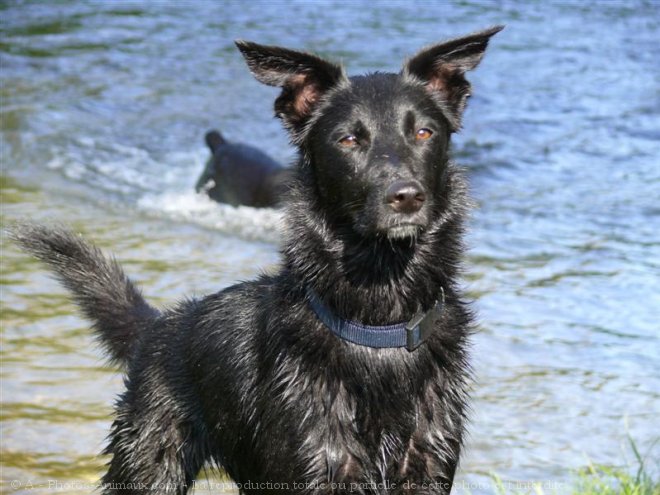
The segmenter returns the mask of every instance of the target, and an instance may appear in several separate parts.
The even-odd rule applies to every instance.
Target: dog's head
[[[281,87],[282,92],[275,102],[275,112],[289,131],[293,142],[300,147],[306,164],[310,167],[321,206],[331,219],[363,236],[386,236],[392,239],[410,238],[425,230],[441,212],[442,199],[450,134],[459,129],[462,113],[471,88],[463,74],[479,65],[491,36],[503,29],[500,26],[426,48],[407,61],[399,74],[378,73],[348,78],[340,66],[310,54],[242,41],[236,43],[256,78],[266,84]]]

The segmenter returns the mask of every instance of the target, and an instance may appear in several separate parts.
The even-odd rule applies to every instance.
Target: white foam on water
[[[61,145],[61,147],[46,164],[47,169],[58,171],[68,179],[99,189],[123,194],[127,196],[138,196],[144,191],[155,192],[176,189],[193,188],[196,178],[202,171],[209,152],[202,147],[189,151],[175,151],[163,154],[153,153],[146,149],[84,136],[79,136]]]
[[[165,218],[178,221],[184,221],[249,240],[268,242],[277,242],[280,238],[282,211],[270,208],[255,208],[244,206],[235,207],[230,205],[216,203],[205,195],[192,192],[165,192],[160,194],[147,194],[140,198],[137,203],[138,208],[141,212],[161,218]]]
[[[173,151],[157,157],[144,149],[111,142],[107,142],[85,136],[79,136],[67,145],[46,164],[49,169],[58,171],[68,179],[85,186],[81,189],[87,191],[93,201],[103,203],[108,200],[108,196],[98,192],[103,191],[114,196],[113,202],[128,203],[136,206],[137,210],[150,216],[190,223],[249,240],[276,242],[279,238],[279,230],[282,212],[269,208],[235,207],[213,201],[204,194],[197,194],[194,190],[195,184],[205,165],[209,151],[201,147],[191,151]]]

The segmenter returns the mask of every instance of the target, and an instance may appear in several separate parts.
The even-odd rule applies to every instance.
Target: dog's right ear
[[[312,113],[320,98],[327,91],[341,82],[347,80],[341,67],[310,54],[272,46],[267,46],[245,41],[236,41],[237,46],[247,62],[249,68],[256,79],[265,84],[282,88],[282,92],[275,102],[275,113],[284,123],[294,136],[302,127]]]

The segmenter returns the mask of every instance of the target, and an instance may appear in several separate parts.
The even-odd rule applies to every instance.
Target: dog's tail
[[[205,137],[205,141],[211,152],[215,153],[218,148],[226,143],[226,141],[219,131],[215,130],[211,130],[206,133]]]
[[[117,262],[113,259],[105,257],[98,248],[86,242],[79,236],[64,228],[50,228],[33,224],[20,224],[9,228],[9,236],[27,251],[50,266],[64,286],[72,292],[74,302],[80,306],[84,315],[92,321],[100,341],[109,352],[112,360],[119,363],[125,362],[140,330],[157,318],[160,313],[144,300],[139,291],[126,276]]]

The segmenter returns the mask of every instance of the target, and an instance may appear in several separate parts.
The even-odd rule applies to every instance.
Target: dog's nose
[[[385,201],[397,212],[411,214],[420,210],[426,198],[421,186],[415,181],[396,181],[387,189]]]

